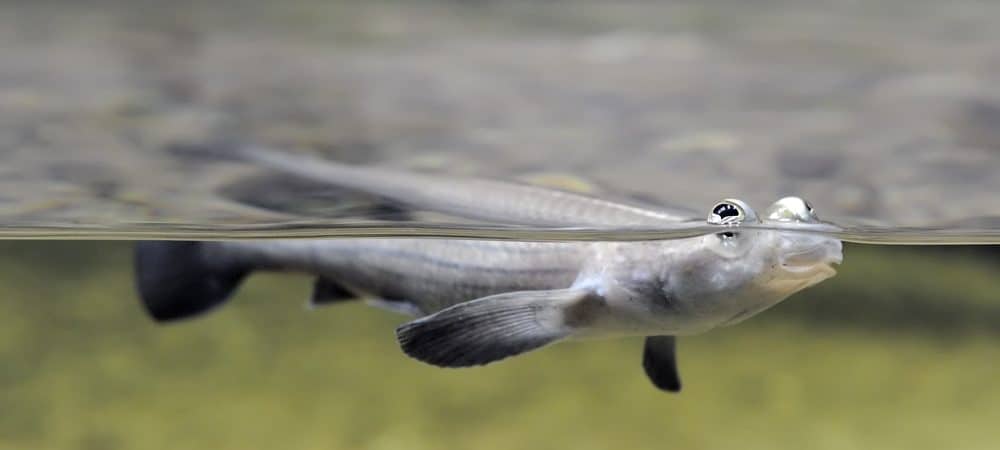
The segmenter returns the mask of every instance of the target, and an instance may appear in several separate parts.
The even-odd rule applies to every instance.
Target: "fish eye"
[[[713,206],[707,221],[709,224],[718,225],[738,225],[744,222],[753,221],[757,221],[756,213],[743,201],[732,199],[725,199]]]
[[[728,203],[721,203],[714,208],[712,212],[714,215],[718,215],[724,221],[730,218],[741,219],[744,214],[736,205]]]
[[[799,197],[784,197],[771,205],[765,213],[766,220],[780,222],[816,222],[819,220],[811,203]]]
[[[729,231],[725,232],[715,234],[719,239],[723,241],[727,241],[733,239],[737,236],[737,233]]]

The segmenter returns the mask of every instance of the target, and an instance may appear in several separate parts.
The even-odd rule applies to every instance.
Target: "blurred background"
[[[952,2],[723,0],[590,2],[388,1],[370,2],[1,2],[0,16],[0,232],[41,228],[125,230],[133,226],[272,224],[303,218],[348,224],[364,211],[345,207],[338,193],[234,165],[174,160],[163,150],[182,143],[239,141],[322,155],[339,161],[508,179],[702,210],[721,197],[743,197],[759,208],[786,194],[810,198],[824,219],[892,227],[922,226],[998,228],[1000,182],[1000,3],[966,0]],[[291,275],[255,275],[226,309],[173,326],[156,326],[144,315],[132,287],[130,244],[119,241],[3,241],[0,255],[0,449],[315,448],[686,448],[993,448],[999,436],[1000,396],[996,366],[1000,356],[1000,258],[996,247],[847,246],[840,275],[737,327],[680,340],[680,361],[685,392],[675,396],[653,390],[641,371],[639,339],[560,345],[484,368],[445,371],[412,361],[400,353],[391,330],[405,318],[353,303],[305,311],[310,279]]]

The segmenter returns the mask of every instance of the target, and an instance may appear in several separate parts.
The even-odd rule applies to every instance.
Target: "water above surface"
[[[689,209],[696,220],[719,198],[738,197],[761,209],[779,197],[796,194],[812,201],[824,219],[839,225],[834,234],[852,242],[940,244],[998,243],[1000,208],[1000,54],[996,4],[968,1],[960,8],[920,1],[907,3],[908,14],[820,2],[755,2],[751,9],[737,2],[630,3],[535,7],[522,5],[384,4],[365,6],[304,1],[293,8],[245,7],[237,14],[224,2],[159,15],[134,5],[73,15],[75,6],[0,5],[0,37],[5,41],[5,72],[0,81],[0,237],[28,239],[262,238],[267,237],[421,236],[505,239],[663,239],[713,232],[696,221],[677,228],[650,230],[516,228],[423,215],[396,217],[367,198],[236,164],[208,164],[169,157],[163,149],[180,142],[208,142],[229,139],[312,153],[343,162],[534,183],[612,199],[625,198]]]

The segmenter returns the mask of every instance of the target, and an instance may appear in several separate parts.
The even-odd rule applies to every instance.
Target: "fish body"
[[[376,305],[399,305],[396,309],[424,316],[473,299],[509,292],[574,288],[593,291],[603,297],[608,310],[587,319],[588,327],[578,324],[577,336],[669,334],[693,334],[749,316],[775,304],[799,288],[768,291],[767,284],[753,278],[763,269],[740,264],[725,266],[717,264],[718,256],[705,249],[716,236],[664,241],[642,242],[534,242],[416,239],[357,239],[246,241],[203,243],[199,250],[207,264],[219,267],[241,267],[251,270],[297,271],[316,275],[354,297],[376,300]],[[314,303],[324,303],[324,299],[314,296]]]
[[[437,366],[458,367],[486,364],[563,340],[647,335],[642,364],[653,383],[662,390],[679,391],[674,336],[694,334],[747,319],[795,293],[836,274],[832,266],[841,262],[841,242],[826,236],[796,232],[737,228],[743,222],[815,222],[812,206],[798,198],[783,198],[770,207],[762,219],[744,202],[727,199],[713,207],[708,222],[721,226],[719,233],[683,239],[641,242],[534,242],[388,238],[195,242],[140,242],[136,249],[137,286],[146,308],[156,320],[167,321],[194,316],[224,302],[245,276],[259,270],[307,272],[317,277],[312,303],[323,304],[363,297],[377,305],[420,317],[397,328],[397,337],[404,352],[417,359]],[[453,179],[312,161],[306,163],[287,156],[251,150],[243,158],[292,175],[324,180],[421,208],[474,218],[537,225],[651,226],[689,219],[671,211],[659,211],[535,187],[489,180]]]
[[[202,251],[221,266],[236,264],[252,267],[256,270],[274,270],[297,271],[316,275],[359,298],[404,304],[416,314],[426,315],[468,300],[504,292],[564,288],[569,287],[576,279],[590,247],[587,243],[570,243],[419,239],[362,239],[243,241],[204,243]],[[312,301],[321,303],[325,300],[314,295]]]

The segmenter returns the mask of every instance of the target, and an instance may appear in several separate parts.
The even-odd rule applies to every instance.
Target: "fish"
[[[137,291],[147,313],[158,322],[167,323],[199,316],[225,303],[248,275],[259,270],[307,273],[316,276],[309,304],[316,307],[354,300],[415,317],[395,330],[402,352],[419,361],[441,367],[467,367],[485,365],[563,341],[645,336],[642,360],[644,372],[655,387],[668,393],[682,390],[677,363],[676,339],[739,323],[836,274],[834,266],[843,263],[842,244],[836,237],[779,228],[782,224],[821,224],[811,204],[798,197],[783,197],[772,204],[760,216],[743,200],[726,198],[711,207],[705,223],[719,228],[718,232],[681,239],[649,241],[580,241],[546,242],[458,239],[376,238],[229,241],[140,241],[135,244],[135,275]],[[379,196],[408,206],[478,220],[527,225],[560,226],[664,227],[693,219],[680,209],[658,208],[499,180],[453,177],[339,163],[251,147],[237,147],[232,158],[285,174]]]

